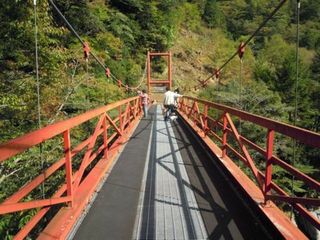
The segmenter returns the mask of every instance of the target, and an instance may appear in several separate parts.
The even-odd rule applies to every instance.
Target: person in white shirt
[[[168,120],[171,114],[174,110],[176,100],[178,97],[182,97],[183,96],[179,94],[171,91],[169,87],[166,87],[166,91],[164,95],[164,97],[163,104],[165,108],[164,119],[166,121]]]

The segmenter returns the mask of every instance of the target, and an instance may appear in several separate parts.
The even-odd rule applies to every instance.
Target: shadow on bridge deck
[[[150,110],[149,119],[143,119],[128,142],[88,212],[79,226],[71,237],[75,239],[211,239],[280,239],[281,237],[273,227],[265,220],[253,215],[255,211],[254,204],[239,191],[235,191],[231,181],[214,162],[214,157],[207,154],[205,150],[184,124],[181,120],[174,122],[163,122],[159,107],[153,106]]]

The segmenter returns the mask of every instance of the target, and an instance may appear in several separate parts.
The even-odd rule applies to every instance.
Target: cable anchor
[[[90,53],[90,49],[89,44],[88,42],[84,42],[83,47],[84,55],[84,59],[88,62],[89,57]]]
[[[245,52],[245,46],[244,42],[241,42],[238,49],[238,55],[240,59],[242,59]]]
[[[105,70],[105,74],[107,78],[110,78],[111,77],[111,73],[109,68],[107,67]]]

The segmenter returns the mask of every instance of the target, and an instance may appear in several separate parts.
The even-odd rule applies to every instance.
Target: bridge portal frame
[[[150,96],[150,93],[152,85],[158,85],[156,86],[163,85],[168,86],[171,90],[172,84],[172,55],[170,51],[168,52],[148,52],[147,55],[147,91]],[[156,57],[154,56],[167,57],[168,73],[167,79],[158,80],[154,79],[151,78],[151,62],[153,57]]]

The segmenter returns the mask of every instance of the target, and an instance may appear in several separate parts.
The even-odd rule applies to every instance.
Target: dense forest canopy
[[[90,44],[91,49],[116,77],[130,86],[137,84],[145,73],[146,51],[172,51],[174,56],[174,84],[182,89],[186,95],[192,95],[233,106],[241,109],[319,132],[320,126],[320,1],[308,0],[301,0],[299,56],[298,63],[299,71],[297,97],[295,92],[296,70],[296,0],[289,0],[275,16],[259,33],[246,49],[242,65],[241,85],[239,73],[240,62],[237,57],[227,66],[221,75],[220,85],[216,79],[211,79],[208,87],[200,89],[193,88],[199,83],[195,80],[203,80],[212,73],[213,69],[218,67],[236,50],[240,42],[246,40],[279,2],[275,0],[162,0],[155,1],[138,0],[54,0],[56,4],[82,38]],[[88,63],[83,57],[82,45],[78,41],[48,1],[37,1],[40,94],[41,106],[41,124],[46,125],[122,98],[129,94],[118,88],[114,82],[106,77],[103,69],[90,57]],[[35,29],[33,0],[0,1],[0,142],[4,142],[37,128],[37,87],[35,61]],[[297,154],[298,164],[305,172],[317,175],[319,164],[319,151],[298,146]],[[15,164],[0,164],[0,185],[9,182],[13,184],[5,190],[0,187],[0,200],[10,193],[20,184],[12,182],[9,176],[27,180],[30,176],[18,171],[12,174]],[[8,238],[24,224],[25,219],[14,215],[0,219],[0,239]],[[278,142],[276,153],[288,160],[292,155],[291,142],[286,139]],[[242,130],[259,144],[264,136],[257,129],[244,125]],[[284,186],[288,186],[289,179],[283,171],[277,173]],[[306,194],[301,183],[297,181],[295,192]],[[160,73],[166,70],[164,65],[156,69]],[[295,119],[295,102],[296,98],[298,109]],[[31,164],[27,169],[36,173]]]
[[[146,51],[169,51],[175,44],[185,40],[178,34],[185,30],[197,33],[205,33],[205,29],[220,30],[219,37],[225,38],[225,43],[215,47],[228,53],[235,50],[235,44],[246,39],[270,13],[278,1],[246,1],[242,0],[232,1],[172,1],[141,1],[137,0],[97,1],[63,1],[57,0],[56,4],[80,35],[89,42],[97,55],[111,69],[112,73],[127,84],[131,85],[138,81],[144,70]],[[38,18],[41,90],[42,100],[42,112],[44,124],[51,119],[68,92],[68,88],[73,88],[83,78],[87,79],[70,97],[62,112],[67,115],[71,112],[89,108],[113,100],[110,96],[105,99],[105,95],[118,90],[104,78],[103,72],[94,61],[90,61],[88,68],[82,57],[81,46],[52,7],[45,1],[38,1],[39,14]],[[35,96],[34,25],[32,1],[1,2],[1,31],[2,45],[0,50],[1,60],[1,125],[2,129],[11,129],[6,126],[15,126],[17,132],[10,132],[3,135],[1,141],[19,135],[32,126],[36,116]],[[294,97],[295,63],[295,24],[296,20],[295,11],[296,1],[291,0],[284,6],[251,43],[248,55],[252,55],[247,71],[246,81],[253,80],[267,86],[271,94],[279,94],[282,102],[287,108],[285,121],[292,122],[292,106]],[[320,27],[318,23],[320,4],[315,1],[301,1],[300,54],[299,99],[299,114],[298,125],[317,131],[319,127],[319,96],[319,63]],[[226,58],[209,52],[205,53],[211,58],[211,67],[215,67]],[[187,52],[192,51],[196,53],[197,49],[183,49]],[[226,72],[225,81],[231,80]],[[236,42],[230,47],[226,42]],[[122,96],[121,90],[116,95]],[[210,44],[215,45],[214,38]],[[210,68],[205,70],[209,73]]]

